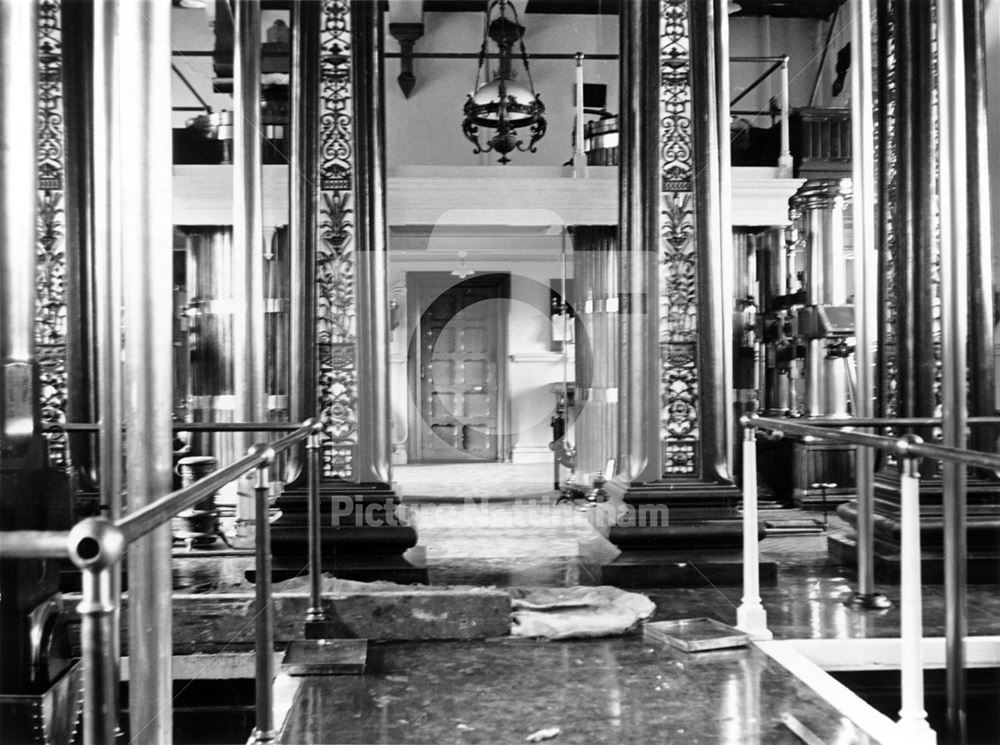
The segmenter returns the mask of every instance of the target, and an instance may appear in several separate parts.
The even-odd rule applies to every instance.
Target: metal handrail
[[[899,736],[915,744],[936,742],[935,735],[927,722],[923,689],[920,494],[919,459],[924,457],[994,470],[1000,469],[1000,455],[926,443],[913,433],[897,437],[836,429],[831,427],[864,426],[873,427],[940,424],[941,420],[929,418],[892,419],[887,418],[810,420],[809,425],[800,421],[747,414],[740,419],[744,430],[743,453],[744,586],[741,604],[737,610],[737,626],[756,639],[770,639],[765,610],[761,602],[759,580],[759,552],[757,528],[757,475],[756,430],[766,430],[783,434],[792,434],[893,452],[899,457],[900,521],[900,584],[901,704],[897,726]],[[949,661],[961,658],[953,652],[965,642],[957,635],[949,633],[946,639]],[[996,424],[998,417],[970,417],[968,421],[975,424]],[[961,701],[953,702],[949,694],[949,708],[961,708]],[[954,611],[950,607],[946,610],[950,618]],[[948,621],[949,629],[956,625]]]
[[[129,543],[148,533],[180,512],[192,506],[204,498],[217,492],[220,488],[251,470],[263,464],[270,466],[277,454],[308,437],[315,430],[314,420],[310,420],[290,434],[272,443],[265,445],[254,445],[246,456],[223,468],[213,472],[188,486],[167,494],[118,520],[114,525],[122,531]]]
[[[173,432],[279,432],[292,431],[301,426],[297,423],[281,422],[189,422],[185,423],[172,423]],[[99,432],[101,427],[100,423],[81,422],[57,422],[47,424],[44,428],[46,432]]]
[[[780,109],[781,113],[780,146],[778,161],[778,167],[780,171],[790,176],[793,164],[790,148],[790,135],[789,58],[786,54],[772,57],[731,57],[729,61],[742,63],[751,62],[773,62],[773,64],[730,102],[730,108],[756,88],[776,70],[780,69],[781,74],[780,89]]]
[[[946,460],[970,466],[995,470],[1000,469],[1000,455],[942,446],[923,442],[911,442],[905,437],[895,437],[857,432],[847,432],[804,423],[800,420],[781,419],[759,416],[751,414],[746,416],[746,425],[761,429],[821,438],[839,442],[894,451],[901,456],[924,457],[939,460]],[[869,421],[889,426],[892,420],[888,419],[870,419]],[[838,420],[843,427],[850,420]],[[976,419],[995,419],[990,416]],[[920,422],[922,423],[940,423],[940,419],[935,422]],[[996,422],[988,421],[979,423],[989,424]]]
[[[68,539],[69,531],[52,531],[20,530],[0,532],[0,559],[57,559],[69,557]]]
[[[309,525],[311,593],[307,622],[323,624],[319,535],[319,485],[321,422],[314,418],[295,426],[295,430],[273,443],[253,445],[245,457],[155,501],[115,522],[105,517],[87,517],[68,531],[11,531],[0,534],[0,559],[70,558],[82,571],[82,597],[78,610],[81,620],[83,688],[84,745],[114,745],[118,723],[117,698],[118,677],[117,664],[106,651],[114,648],[114,617],[121,599],[112,592],[112,571],[129,544],[230,482],[255,468],[254,493],[257,513],[256,528],[255,646],[257,702],[257,721],[251,742],[271,742],[274,738],[272,685],[274,676],[274,623],[272,601],[270,522],[267,518],[270,468],[277,454],[308,438],[309,466]],[[239,425],[251,431],[264,429],[258,424]]]

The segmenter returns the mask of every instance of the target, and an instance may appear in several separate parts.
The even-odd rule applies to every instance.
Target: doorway
[[[505,460],[509,448],[505,434],[508,407],[506,358],[507,338],[507,311],[510,294],[510,274],[492,273],[457,280],[452,274],[419,272],[406,275],[410,318],[415,319],[408,352],[411,411],[409,418],[409,461],[417,463]]]

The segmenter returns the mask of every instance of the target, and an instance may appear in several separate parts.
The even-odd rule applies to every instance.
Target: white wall
[[[823,67],[820,83],[813,105],[823,107],[849,107],[849,73],[846,78],[843,91],[837,96],[832,95],[831,86],[834,79],[837,52],[851,40],[846,6],[837,16],[826,59],[822,61],[822,53],[830,25],[828,20],[762,17],[730,17],[730,56],[736,57],[789,55],[789,86],[790,104],[793,108],[808,106],[821,60]],[[736,109],[757,111],[768,108],[769,99],[780,95],[780,74],[776,70],[765,82],[737,104]],[[731,98],[743,91],[768,67],[768,63],[752,63],[734,62],[730,64]],[[753,122],[755,126],[764,126],[764,119]]]

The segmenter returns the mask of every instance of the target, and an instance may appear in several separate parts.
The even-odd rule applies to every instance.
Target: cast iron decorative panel
[[[40,401],[42,426],[64,422],[68,392],[66,364],[67,315],[66,300],[66,249],[64,227],[64,126],[62,72],[61,15],[60,0],[40,0],[38,12],[38,61],[37,158],[38,170],[36,294],[35,328],[36,354],[40,368]],[[69,456],[65,434],[47,435],[50,464],[65,465]]]
[[[688,0],[661,0],[660,93],[660,156],[662,185],[660,283],[661,439],[663,450],[663,472],[665,476],[696,474],[699,435],[697,288],[697,246],[694,229],[692,95],[689,42]]]
[[[316,264],[316,325],[318,364],[317,396],[325,431],[323,454],[323,476],[350,478],[357,439],[357,395],[356,304],[353,205],[353,119],[352,114],[350,0],[324,0],[320,44],[320,214]]]

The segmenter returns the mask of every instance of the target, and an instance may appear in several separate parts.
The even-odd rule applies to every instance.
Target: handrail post
[[[118,660],[109,651],[115,651],[116,616],[120,599],[114,592],[113,570],[123,554],[125,543],[123,534],[106,517],[95,517],[81,521],[71,530],[67,539],[70,558],[81,569],[82,599],[77,608],[81,618],[81,632],[83,687],[83,745],[114,745],[118,728]]]
[[[741,422],[744,429],[743,450],[743,549],[743,597],[737,611],[737,620],[736,627],[748,633],[754,640],[770,640],[773,634],[767,629],[767,616],[760,597],[757,493],[756,429],[751,419],[744,416]]]
[[[273,701],[274,662],[274,612],[272,598],[272,567],[270,522],[268,514],[269,472],[275,457],[274,450],[263,444],[256,444],[249,451],[263,454],[264,459],[256,469],[254,487],[256,518],[255,525],[256,576],[255,581],[255,657],[256,725],[249,740],[251,744],[275,742],[277,735],[274,724]]]
[[[789,60],[788,55],[783,55],[781,63],[781,81],[780,104],[781,111],[780,148],[778,166],[782,176],[791,177],[793,166],[793,161],[790,149],[790,138],[789,81],[788,66]]]
[[[319,484],[320,478],[320,464],[322,425],[317,423],[307,442],[308,457],[308,535],[309,547],[310,603],[305,620],[306,638],[325,638],[325,617],[322,604],[322,566],[320,521],[321,517]]]
[[[933,745],[936,741],[936,735],[927,722],[924,701],[922,642],[922,607],[919,491],[920,487],[919,458],[910,454],[909,445],[923,441],[917,435],[906,435],[900,439],[897,448],[900,454],[901,538],[900,619],[901,639],[901,704],[898,728],[911,745]]]

